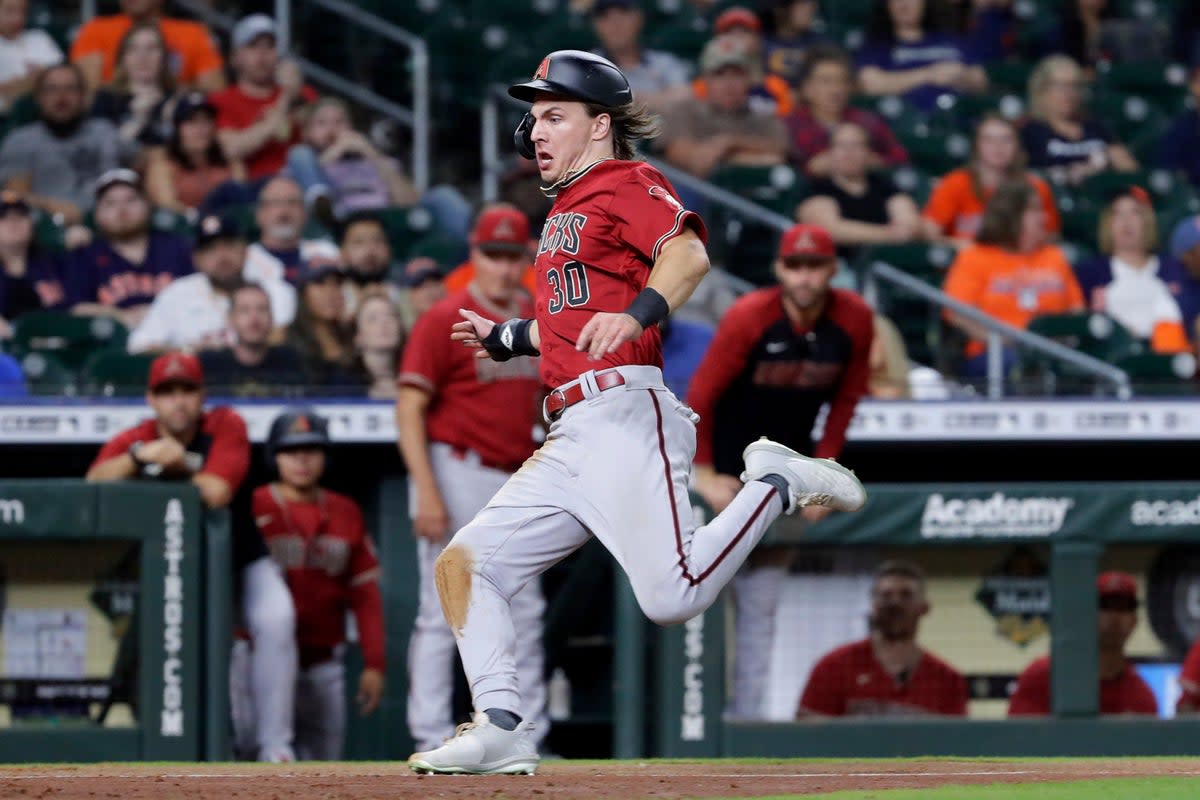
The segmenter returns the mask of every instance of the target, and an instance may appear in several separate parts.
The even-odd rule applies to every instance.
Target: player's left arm
[[[873,316],[868,310],[861,314],[856,314],[844,323],[851,338],[851,353],[835,395],[831,401],[829,411],[821,439],[816,445],[815,456],[823,458],[837,458],[845,443],[847,430],[859,401],[868,393],[869,373],[869,356],[874,334]]]
[[[226,415],[213,433],[213,442],[203,467],[192,478],[192,483],[197,487],[205,504],[211,508],[227,506],[244,480],[249,469],[250,449],[245,421],[235,412],[226,409]]]
[[[625,343],[639,338],[647,327],[658,322],[687,301],[708,271],[710,265],[705,245],[694,230],[686,228],[663,245],[652,267],[646,288],[624,312],[599,312],[584,325],[575,347],[580,351],[588,351],[590,359],[595,360],[615,351]]]

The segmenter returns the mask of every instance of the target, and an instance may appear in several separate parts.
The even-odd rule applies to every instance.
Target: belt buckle
[[[549,392],[543,400],[542,407],[543,418],[549,422],[553,422],[560,416],[567,406],[565,395],[561,388],[556,388]],[[562,407],[556,412],[558,416],[552,416],[552,412],[548,411],[548,401],[556,395],[562,400]]]

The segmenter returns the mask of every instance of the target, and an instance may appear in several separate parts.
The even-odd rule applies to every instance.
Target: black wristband
[[[659,292],[654,289],[648,287],[643,289],[626,310],[625,313],[633,317],[645,330],[666,318],[670,312],[670,307],[666,300]]]
[[[537,356],[541,353],[532,345],[530,330],[534,320],[530,319],[515,318],[495,325],[490,333],[480,342],[493,360],[502,362],[518,355]]]

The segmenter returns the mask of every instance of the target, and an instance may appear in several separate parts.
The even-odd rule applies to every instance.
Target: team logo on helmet
[[[301,415],[296,417],[289,429],[289,433],[308,433],[312,431],[312,424],[308,417],[304,415]]]
[[[550,64],[550,59],[548,56],[542,60],[534,74],[533,79],[544,79],[547,77]]]

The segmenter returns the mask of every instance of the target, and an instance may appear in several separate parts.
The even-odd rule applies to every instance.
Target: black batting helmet
[[[331,444],[327,420],[309,408],[292,408],[284,411],[272,422],[266,442],[266,453],[268,464],[273,467],[276,454],[284,450],[305,447],[329,448]]]
[[[609,108],[619,108],[633,102],[633,94],[627,78],[616,65],[602,56],[580,50],[559,50],[549,54],[540,62],[532,80],[509,87],[508,93],[517,100],[533,103],[538,92],[546,92]],[[525,158],[532,159],[536,155],[530,138],[534,120],[531,114],[526,114],[514,133],[514,141],[517,151]]]

